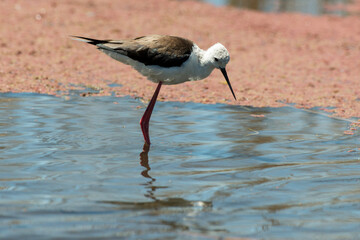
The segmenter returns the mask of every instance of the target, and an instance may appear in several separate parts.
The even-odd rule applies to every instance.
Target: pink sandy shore
[[[238,100],[234,101],[220,71],[214,71],[208,79],[196,82],[189,82],[176,86],[164,86],[160,94],[160,101],[190,101],[204,103],[223,103],[261,107],[268,106],[282,106],[287,103],[295,103],[297,107],[308,108],[317,106],[326,107],[337,107],[331,111],[337,116],[347,118],[360,116],[360,15],[345,17],[323,16],[317,17],[298,14],[268,14],[236,9],[231,7],[215,7],[208,4],[190,1],[152,0],[115,1],[111,0],[94,1],[90,0],[0,0],[0,92],[33,92],[57,95],[81,87],[87,87],[99,90],[99,95],[108,95],[114,92],[119,96],[128,95],[150,99],[156,86],[129,67],[113,60],[98,51],[94,47],[70,39],[68,35],[77,35],[98,38],[130,38],[150,34],[165,34],[182,36],[194,40],[201,48],[207,48],[219,41],[227,47],[232,57],[227,70]],[[109,87],[109,83],[119,83],[121,87]]]

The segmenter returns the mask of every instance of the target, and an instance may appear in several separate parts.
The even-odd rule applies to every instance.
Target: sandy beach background
[[[189,1],[151,0],[146,1],[78,0],[51,1],[47,0],[29,1],[25,0],[1,0],[0,5],[0,92],[32,92],[57,95],[66,95],[70,90],[87,88],[99,91],[96,95],[109,95],[114,92],[117,96],[129,95],[146,99],[151,97],[156,85],[147,80],[130,67],[114,61],[91,46],[70,39],[68,35],[77,35],[103,39],[131,38],[149,34],[163,34],[176,35],[191,39],[204,49],[219,41],[227,47],[231,55],[227,70],[238,100],[234,101],[220,71],[214,71],[208,79],[196,82],[190,82],[176,86],[164,86],[158,98],[163,101],[190,101],[204,103],[223,103],[261,107],[270,106],[274,107],[292,104],[302,108],[322,107],[327,111],[344,118],[360,117],[360,33],[359,0],[349,7],[356,14],[346,17],[305,15],[293,13],[270,14],[238,9],[231,7],[217,7],[204,3]]]

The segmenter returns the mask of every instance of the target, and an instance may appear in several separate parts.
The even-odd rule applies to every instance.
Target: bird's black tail
[[[69,36],[75,40],[80,41],[81,41],[94,45],[106,43],[110,40],[101,40],[84,37],[78,36]]]

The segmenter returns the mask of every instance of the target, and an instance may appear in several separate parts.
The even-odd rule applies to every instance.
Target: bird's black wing
[[[190,57],[194,43],[191,41],[180,37],[159,35],[150,35],[129,40],[100,40],[81,37],[77,37],[88,43],[95,45],[100,49],[106,50],[120,54],[147,65],[157,65],[163,67],[173,67],[180,66]]]

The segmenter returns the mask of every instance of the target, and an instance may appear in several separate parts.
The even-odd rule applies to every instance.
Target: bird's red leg
[[[144,137],[145,142],[150,145],[149,128],[149,124],[150,118],[158,96],[162,83],[161,81],[160,81],[154,93],[152,98],[141,119],[140,122],[141,129]]]

